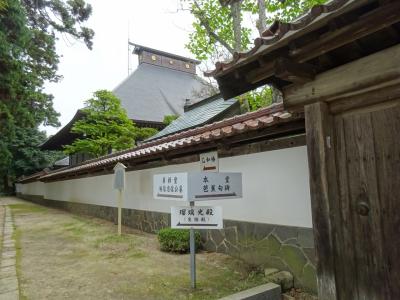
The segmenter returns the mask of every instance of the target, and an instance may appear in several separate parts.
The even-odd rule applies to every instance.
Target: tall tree
[[[3,180],[5,189],[9,188],[8,183],[24,172],[14,164],[23,147],[31,148],[32,144],[30,138],[35,137],[38,142],[43,138],[43,134],[38,129],[39,125],[58,126],[58,114],[53,107],[53,97],[42,90],[46,81],[57,81],[61,78],[57,73],[57,67],[59,59],[55,46],[57,32],[70,35],[85,42],[90,49],[93,31],[81,25],[88,19],[91,12],[91,6],[86,4],[83,0],[76,0],[62,1],[58,0],[50,1],[37,0],[33,1],[0,0],[0,125],[0,176]],[[25,166],[28,173],[40,165],[31,160],[27,160],[27,165],[32,161],[31,167]]]
[[[73,144],[65,147],[66,154],[79,153],[86,153],[96,157],[111,153],[112,150],[122,150],[133,147],[135,142],[135,138],[139,133],[139,131],[128,117],[125,110],[120,106],[120,101],[112,92],[104,90],[94,92],[94,97],[85,102],[84,115],[83,119],[77,121],[74,125],[71,131],[82,136],[74,141]]]
[[[212,64],[219,60],[227,60],[236,52],[247,50],[249,48],[254,30],[247,25],[243,25],[243,19],[245,15],[249,20],[256,20],[255,26],[258,30],[259,35],[266,30],[267,24],[271,24],[274,20],[280,20],[286,22],[294,19],[316,4],[321,4],[328,0],[181,0],[182,6],[190,11],[195,18],[193,25],[193,31],[189,36],[189,42],[186,46],[198,59],[205,60],[209,60]],[[278,94],[273,91],[264,91],[264,89],[260,89],[259,93],[249,93],[241,98],[249,101],[248,106],[252,109],[259,108],[260,103],[269,104],[271,100],[279,100]],[[267,96],[269,97],[260,102],[260,96]]]

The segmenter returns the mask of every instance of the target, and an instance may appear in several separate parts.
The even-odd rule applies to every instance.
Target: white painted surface
[[[223,217],[222,208],[219,206],[181,206],[177,207],[173,206],[171,209],[171,228],[175,228],[180,229],[184,228],[191,229],[223,229]]]
[[[220,172],[241,172],[243,177],[243,198],[223,200],[201,201],[201,205],[221,205],[224,213],[224,219],[305,227],[311,228],[311,207],[309,187],[307,155],[305,146],[218,159]],[[47,183],[36,182],[22,185],[21,190],[22,194],[41,195],[48,199],[111,206],[115,206],[116,192],[113,188],[113,174],[107,175]],[[151,211],[170,212],[170,206],[179,206],[183,202],[175,201],[157,200],[153,198],[152,182],[154,174],[199,171],[199,162],[168,166],[143,170],[127,172],[124,207]]]
[[[39,181],[35,181],[37,182],[33,182],[26,184],[18,184],[17,188],[16,186],[16,191],[21,193],[23,194],[34,195],[43,196],[46,188],[44,183]]]

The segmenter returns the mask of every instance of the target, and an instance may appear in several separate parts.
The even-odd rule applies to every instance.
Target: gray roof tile
[[[183,113],[183,108],[185,103],[185,99],[195,99],[197,94],[206,87],[205,81],[196,75],[163,67],[142,63],[138,67],[129,77],[112,91],[121,99],[121,104],[125,109],[130,119],[141,121],[147,121],[162,122],[165,115],[174,115]]]
[[[195,107],[187,111],[168,126],[154,136],[148,140],[151,140],[165,136],[170,134],[179,132],[184,130],[198,126],[203,125],[210,121],[215,121],[215,117],[224,112],[233,106],[238,100],[233,99],[225,100],[219,95],[217,95],[212,97],[205,99],[200,102],[192,106],[196,106]]]

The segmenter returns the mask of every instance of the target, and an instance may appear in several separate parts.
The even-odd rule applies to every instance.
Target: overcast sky
[[[61,115],[60,120],[63,126],[68,123],[78,109],[83,107],[84,100],[90,98],[93,92],[99,89],[106,89],[111,90],[119,84],[128,74],[128,33],[131,41],[139,44],[185,56],[193,57],[184,46],[188,39],[188,35],[191,29],[192,17],[188,12],[177,11],[179,0],[116,0],[112,1],[86,0],[93,6],[93,12],[87,25],[95,31],[93,50],[88,50],[84,44],[71,38],[63,37],[59,39],[57,46],[57,52],[62,55],[59,66],[59,74],[64,77],[60,82],[46,85],[46,91],[54,95],[54,107]],[[131,70],[135,69],[137,65],[137,55],[130,54]],[[45,127],[48,134],[55,134],[60,128]]]

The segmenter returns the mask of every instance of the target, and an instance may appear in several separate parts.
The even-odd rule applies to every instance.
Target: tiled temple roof
[[[118,152],[92,160],[86,161],[79,165],[57,170],[39,178],[45,180],[80,172],[90,172],[91,170],[114,166],[117,162],[142,160],[146,158],[150,159],[163,152],[202,144],[213,141],[223,140],[225,141],[234,136],[248,132],[269,127],[283,123],[289,123],[293,121],[303,120],[305,116],[301,113],[291,113],[284,110],[282,104],[276,104],[259,110],[230,118],[224,120],[171,135],[141,145],[135,148]]]

